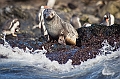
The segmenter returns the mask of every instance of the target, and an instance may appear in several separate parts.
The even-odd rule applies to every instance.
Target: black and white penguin
[[[110,26],[114,24],[114,16],[108,12],[104,15],[103,20],[103,22],[99,25],[103,25]]]
[[[45,9],[43,13],[44,17],[45,26],[47,30],[50,37],[50,39],[54,40],[58,40],[57,41],[60,43],[64,43],[64,40],[66,44],[76,45],[76,39],[78,38],[78,34],[74,27],[69,23],[63,21],[57,14],[53,9]],[[58,41],[60,37],[61,38],[60,40],[61,42]],[[63,35],[63,38],[62,38],[62,37]]]
[[[81,28],[80,18],[79,18],[77,14],[73,14],[70,20],[70,24],[76,29]]]
[[[20,30],[20,23],[18,19],[16,18],[11,20],[6,21],[2,28],[2,32],[4,35],[8,35],[12,34],[14,36],[18,36],[14,33],[17,32]]]
[[[41,8],[38,15],[39,21],[39,28],[41,28],[41,34],[45,36],[49,34],[48,33],[44,24],[44,20],[43,13],[45,9],[50,8],[47,6],[41,6]]]
[[[40,27],[41,32],[42,37],[43,36],[47,36],[49,40],[49,38],[48,33],[44,24],[44,20],[43,15],[44,10],[48,8],[53,8],[54,4],[55,4],[56,0],[48,0],[46,6],[41,6],[37,16],[36,20],[38,23],[38,25],[33,26],[32,30],[33,29],[34,29],[38,27],[39,29]]]

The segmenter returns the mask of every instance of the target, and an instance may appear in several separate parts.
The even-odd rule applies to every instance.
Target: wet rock
[[[99,24],[100,19],[99,18],[94,16],[94,15],[87,14],[83,14],[81,17],[81,20],[84,21],[86,20],[86,23],[88,18],[88,22],[91,23],[95,23]],[[84,23],[83,22],[83,24],[84,24]]]
[[[116,18],[120,18],[120,12],[117,12],[115,15]]]
[[[56,42],[46,42],[45,38],[40,35],[41,34],[38,28],[34,29],[31,28],[35,25],[36,25],[35,19],[36,17],[36,15],[39,10],[39,8],[38,7],[33,9],[33,5],[29,7],[24,5],[25,6],[20,7],[16,6],[11,7],[9,6],[8,8],[6,7],[0,9],[0,26],[8,19],[15,17],[19,18],[21,23],[22,23],[20,32],[17,37],[13,37],[10,35],[6,36],[6,41],[13,47],[18,47],[24,49],[24,51],[27,46],[30,49],[34,48],[33,49],[33,51],[37,49],[42,49],[42,46],[44,46],[47,51],[46,55],[49,59],[53,61],[54,60],[58,61],[60,64],[64,64],[65,63],[70,59],[72,60],[72,64],[74,65],[78,65],[82,63],[80,62],[84,62],[88,60],[96,57],[96,55],[100,54],[99,50],[102,46],[101,43],[106,39],[112,47],[113,45],[114,47],[114,42],[116,42],[116,49],[120,47],[120,26],[119,24],[115,24],[111,26],[107,27],[108,26],[94,25],[94,24],[90,27],[83,27],[77,30],[79,35],[79,37],[77,40],[77,44],[76,46],[68,45],[61,45]],[[54,7],[55,10],[62,19],[68,22],[69,22],[69,19],[73,13],[77,13],[80,15],[87,14],[87,18],[86,17],[80,20],[83,20],[87,22],[96,23],[99,21],[95,19],[98,17],[95,17],[96,13],[96,9],[97,7],[92,6],[94,5],[96,1],[94,2],[85,0],[79,1],[81,0],[75,0],[78,3],[73,3],[74,7],[70,8],[67,4],[72,2],[74,0],[70,0],[66,1],[61,0],[56,2],[59,2]],[[104,13],[107,10],[106,7],[110,9],[108,10],[114,10],[108,7],[108,6],[112,5],[112,2],[109,3],[109,1],[107,1],[108,5],[102,5],[102,7],[98,9],[98,15],[101,17],[103,17]],[[117,3],[118,3],[117,1],[113,3],[116,5],[114,5],[115,11],[112,12],[118,12],[114,14],[117,18],[119,14],[118,8],[120,6],[117,4],[114,3]],[[4,43],[2,39],[0,39],[0,44],[2,44]],[[34,4],[31,0],[27,1],[31,4]],[[41,6],[44,2],[45,4],[44,0],[41,0]],[[6,56],[0,55],[0,58],[4,58]],[[87,6],[87,7],[91,6],[90,8],[83,8]],[[92,18],[91,20],[88,16],[89,14],[91,18]],[[94,11],[91,7],[93,7],[95,9]],[[36,5],[38,4],[36,3],[35,3]],[[119,21],[120,20],[116,21],[119,22]],[[83,17],[82,15],[81,17]],[[40,5],[39,6],[40,8]]]
[[[8,5],[10,6],[7,6],[1,9],[0,14],[1,19],[0,20],[0,24],[1,26],[3,22],[4,23],[6,20],[10,19],[15,18],[23,19],[28,18],[28,14],[23,11],[22,10],[20,7],[17,7],[13,5]],[[27,14],[27,15],[26,16],[26,14]]]
[[[90,27],[83,27],[79,29],[78,30],[79,38],[77,40],[77,44],[76,46],[68,45],[62,45],[57,43],[59,42],[45,42],[41,41],[37,38],[30,34],[19,34],[18,37],[14,37],[8,36],[6,37],[6,41],[8,41],[8,42],[12,47],[16,47],[16,46],[25,50],[26,46],[27,47],[30,49],[36,50],[37,49],[42,49],[42,46],[44,46],[47,51],[46,55],[49,59],[53,61],[54,60],[58,61],[60,64],[64,64],[65,63],[70,59],[72,60],[72,64],[74,65],[78,65],[82,63],[80,62],[84,62],[88,60],[88,59],[92,59],[96,57],[96,55],[99,55],[100,53],[99,49],[102,47],[101,43],[106,39],[112,47],[113,45],[114,47],[114,42],[116,42],[116,49],[120,47],[120,25],[116,25],[118,24],[110,26],[93,25]],[[3,42],[1,39],[0,43],[2,44]]]
[[[71,9],[76,9],[77,7],[77,5],[70,3],[68,3],[68,7]]]
[[[8,58],[8,57],[0,54],[0,58]]]
[[[5,7],[0,10],[0,23],[1,27],[6,20],[16,18],[25,20],[25,19],[29,17],[29,13],[27,13],[21,9],[21,8],[13,5],[9,5]]]
[[[81,46],[85,45],[86,46],[92,45],[93,46],[97,45],[96,49],[97,48],[99,48],[101,43],[104,39],[107,39],[109,42],[109,40],[113,40],[113,38],[115,42],[116,41],[119,43],[118,39],[119,41],[120,39],[117,38],[120,37],[120,34],[118,33],[120,30],[120,25],[116,25],[108,26],[109,27],[105,26],[97,25],[92,25],[91,27],[83,28],[78,29],[79,39],[77,40],[81,42],[80,43],[76,43],[79,44],[81,43]],[[114,37],[111,39],[109,38]]]
[[[115,2],[112,1],[108,3],[107,7],[107,11],[112,13],[113,15],[118,12],[119,12],[120,8],[119,10],[120,6],[119,3],[120,1],[117,1]]]
[[[34,25],[37,25],[36,21],[34,20],[36,20],[37,12],[36,10],[30,9],[31,10],[25,9],[25,10],[20,7],[20,6],[13,5],[9,5],[5,7],[0,9],[0,28],[3,26],[6,21],[6,20],[10,19],[17,18],[19,19],[21,24],[20,33],[30,33],[38,35],[42,33],[40,31],[38,28],[35,32],[34,29],[32,29]]]
[[[18,17],[22,19],[27,18],[27,14],[26,16],[24,11],[21,11],[23,10],[19,7],[15,7],[14,5],[9,5],[11,6],[8,6],[4,8],[3,9],[3,14],[4,14],[9,17],[11,18],[16,17]]]
[[[78,65],[82,62],[87,61],[89,59],[95,58],[97,54],[98,55],[99,54],[99,50],[97,50],[101,48],[101,42],[102,44],[103,40],[109,38],[107,39],[111,39],[110,38],[111,36],[109,35],[114,35],[114,33],[119,31],[120,29],[117,29],[119,30],[116,29],[120,27],[116,25],[115,27],[117,28],[112,27],[102,26],[96,25],[90,28],[85,28],[85,27],[78,29],[79,37],[77,44],[79,45],[76,45],[80,47],[73,46],[61,45],[53,43],[50,43],[46,45],[46,44],[44,45],[45,47],[48,51],[46,55],[49,59],[58,61],[61,64],[68,62],[65,60],[72,59],[72,64],[74,65]],[[114,42],[114,40],[112,39],[111,40],[110,40],[108,41]],[[101,34],[103,34],[103,37],[101,37]],[[105,33],[105,31],[106,31],[108,32]],[[117,41],[118,43],[120,42],[118,41]],[[116,39],[118,38],[113,38]],[[104,32],[104,35],[103,33]]]

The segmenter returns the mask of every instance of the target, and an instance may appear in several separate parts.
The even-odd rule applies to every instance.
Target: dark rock
[[[18,47],[24,49],[24,51],[27,46],[30,49],[34,48],[33,49],[33,51],[37,49],[42,49],[42,46],[44,46],[47,51],[46,55],[49,59],[53,61],[54,60],[58,61],[60,64],[64,64],[65,63],[70,59],[72,60],[72,64],[74,65],[78,65],[82,63],[80,62],[84,62],[88,60],[88,59],[92,59],[96,57],[96,55],[100,54],[99,50],[102,46],[101,43],[106,39],[112,47],[113,45],[114,47],[114,42],[116,42],[116,49],[120,47],[120,26],[119,24],[115,24],[111,26],[106,27],[108,26],[94,25],[94,24],[90,27],[83,27],[78,29],[79,38],[77,40],[77,44],[76,46],[68,45],[61,45],[56,42],[46,42],[44,37],[41,37],[39,29],[37,28],[33,30],[32,27],[37,24],[36,23],[35,21],[36,15],[39,10],[38,8],[31,9],[24,9],[19,6],[16,6],[16,5],[11,7],[11,5],[0,9],[0,28],[2,25],[8,19],[12,19],[10,18],[16,17],[19,19],[20,19],[21,24],[21,28],[20,32],[17,37],[13,37],[10,35],[6,36],[6,41],[13,47]],[[73,3],[73,7],[71,7],[71,10],[66,10],[64,9],[68,9],[68,5],[65,5],[65,4],[63,0],[60,0],[58,4],[59,4],[54,7],[57,12],[63,20],[68,21],[71,16],[71,14],[78,12],[78,13],[82,11],[83,13],[81,14],[84,14],[84,10],[87,15],[88,13],[86,12],[92,13],[89,15],[96,15],[96,7],[92,6],[95,10],[94,10],[90,7],[89,10],[87,8],[83,8],[87,6],[88,7],[92,5],[95,4],[94,2],[85,0],[82,0],[82,4],[80,0],[75,0],[77,3]],[[103,8],[107,7],[104,5],[100,8],[99,9],[98,14],[101,18],[104,14],[104,10],[105,11],[107,10]],[[71,3],[71,1],[75,1],[73,0],[64,1],[67,3]],[[64,3],[63,9],[60,8],[63,6],[61,6],[60,2]],[[0,39],[0,44],[4,44],[3,40]],[[6,56],[0,55],[0,58],[6,58]],[[119,13],[117,12],[118,10],[115,11],[118,13],[114,13],[117,17]],[[34,4],[31,0],[28,1],[28,2],[30,1],[30,4]],[[118,4],[114,7],[118,9]],[[42,1],[44,2],[44,0],[41,0],[41,3],[39,4],[43,4]],[[58,9],[56,6],[60,6]],[[108,4],[112,4],[110,3],[108,1]],[[35,3],[36,6],[38,4],[36,3]],[[119,19],[117,22],[119,23]],[[85,6],[82,5],[85,4]],[[85,11],[86,9],[87,11],[87,12]],[[17,2],[15,3],[17,4]],[[79,4],[80,2],[80,6]],[[27,7],[26,5],[25,7]],[[6,9],[7,7],[7,11]],[[109,10],[111,10],[110,8]],[[114,51],[116,51],[115,49]]]
[[[71,9],[76,9],[77,7],[77,6],[71,3],[68,3],[68,7]]]
[[[21,7],[17,7],[13,5],[12,5],[5,7],[3,10],[3,14],[4,14],[9,17],[12,18],[17,17],[23,19],[29,16],[25,15],[25,12],[21,10],[23,9],[19,8]]]
[[[120,12],[120,7],[119,3],[120,1],[118,0],[116,1],[110,1],[105,4],[107,5],[104,5],[100,10],[99,8],[99,13],[97,13],[101,16],[99,17],[103,17],[103,15],[107,12],[109,12],[114,15],[116,19],[117,18],[120,18],[118,17],[117,17],[119,12]],[[115,15],[116,15],[117,16],[115,16]]]
[[[34,25],[37,25],[35,21],[36,17],[37,11],[32,9],[28,10],[27,9],[23,10],[20,6],[10,5],[9,5],[1,9],[0,10],[0,28],[3,26],[6,21],[6,20],[10,19],[17,18],[19,19],[21,24],[20,33],[27,33],[25,32],[33,34],[37,34],[37,35],[41,33],[40,30],[36,29],[39,31],[35,31],[32,29]]]
[[[92,27],[86,28],[85,27],[78,29],[79,37],[77,44],[79,45],[76,45],[80,47],[79,48],[77,47],[68,46],[70,47],[70,49],[66,49],[66,46],[62,51],[62,49],[50,52],[46,54],[48,58],[52,59],[50,60],[55,60],[62,64],[62,63],[66,63],[66,60],[70,59],[68,58],[72,59],[72,63],[73,65],[77,65],[81,63],[82,62],[87,61],[87,59],[91,59],[96,57],[96,55],[100,54],[99,49],[102,47],[101,44],[106,38],[112,47],[113,45],[114,47],[114,42],[118,42],[116,43],[118,44],[117,49],[120,45],[120,35],[119,33],[120,29],[120,25],[115,25],[107,27],[108,26],[93,25]],[[51,49],[51,45],[49,48],[46,49],[49,49],[54,50],[55,48],[59,48],[59,45],[58,47],[54,47],[54,49]],[[72,53],[73,51],[71,50],[76,49],[76,51],[74,51],[73,55]],[[70,53],[65,53],[68,52]]]
[[[106,39],[112,47],[113,45],[114,47],[114,42],[116,42],[116,49],[120,47],[120,25],[116,25],[118,24],[110,26],[93,25],[90,27],[83,27],[78,29],[79,38],[77,40],[77,44],[76,46],[68,45],[63,45],[59,44],[56,42],[45,42],[41,41],[33,35],[31,34],[18,34],[18,37],[11,37],[10,35],[6,37],[6,41],[13,47],[17,47],[16,46],[25,50],[26,46],[27,47],[30,49],[34,48],[33,49],[33,51],[37,49],[42,49],[42,46],[44,46],[47,51],[46,55],[49,59],[53,61],[54,60],[58,61],[60,64],[64,64],[65,63],[70,59],[72,59],[72,64],[74,65],[78,65],[82,62],[89,60],[87,59],[92,59],[96,57],[96,55],[100,54],[99,48],[100,49],[102,47],[101,43]],[[0,43],[3,44],[3,42],[4,41],[0,40]],[[4,56],[1,55],[2,59]]]
[[[0,54],[0,58],[8,58],[8,57]]]
[[[90,46],[88,45],[98,46],[95,48],[99,48],[102,41],[106,39],[109,41],[113,42],[114,40],[114,42],[118,42],[119,43],[118,39],[119,41],[120,39],[117,38],[120,37],[119,30],[120,32],[120,25],[116,25],[108,26],[109,27],[105,26],[97,25],[93,25],[93,26],[85,28],[84,27],[79,29],[78,28],[79,37],[78,42],[79,40],[81,44],[77,43],[78,44],[80,44],[77,46],[83,46],[81,45]],[[112,39],[113,41],[111,41]]]

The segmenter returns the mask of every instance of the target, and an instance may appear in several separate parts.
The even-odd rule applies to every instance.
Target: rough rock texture
[[[73,60],[72,63],[73,65],[77,65],[81,63],[82,62],[87,61],[87,59],[91,59],[96,57],[96,55],[100,54],[100,53],[99,49],[102,47],[101,43],[106,39],[107,39],[110,45],[113,46],[114,46],[114,42],[116,42],[116,48],[120,47],[120,27],[119,22],[120,22],[118,17],[119,17],[120,10],[118,10],[116,9],[119,9],[119,6],[117,1],[103,1],[103,2],[98,4],[99,1],[95,0],[70,0],[58,0],[53,8],[63,20],[69,22],[69,20],[72,15],[72,14],[77,13],[80,17],[82,22],[89,22],[98,24],[99,25],[94,25],[94,24],[90,27],[83,27],[77,30],[79,35],[79,37],[77,40],[77,44],[76,46],[68,45],[61,45],[56,42],[50,42],[48,43],[44,37],[41,37],[40,29],[36,28],[37,29],[32,29],[34,25],[37,25],[36,21],[36,17],[38,12],[41,5],[46,5],[47,0],[0,0],[0,29],[4,23],[7,19],[12,19],[10,18],[17,17],[19,20],[20,18],[21,25],[21,29],[17,37],[12,37],[11,35],[7,36],[6,37],[6,41],[13,47],[17,47],[25,49],[25,47],[27,47],[34,50],[37,49],[42,49],[42,46],[44,46],[47,51],[46,56],[51,60],[55,60],[59,62],[61,64],[66,63],[68,59],[72,59]],[[106,27],[108,26],[100,26],[99,24],[100,20],[104,14],[105,13],[101,13],[106,11],[106,9],[105,7],[109,8],[108,11],[113,12],[115,12],[110,10],[116,10],[116,12],[114,15],[115,15],[115,18],[118,18],[115,21],[116,24],[112,26]],[[7,58],[7,56],[0,55],[0,58]],[[96,18],[93,20],[90,19],[89,16]],[[0,43],[3,44],[3,40],[0,39]],[[114,9],[111,9],[112,5],[114,5]],[[114,4],[111,3],[115,2],[114,3]],[[9,8],[6,7],[10,6],[9,7]]]
[[[120,4],[119,6],[120,1],[118,0],[116,1],[114,1],[106,2],[106,5],[100,10],[99,11],[99,15],[102,16],[106,13],[106,11],[110,12],[111,14],[115,15],[120,12]],[[117,16],[116,18],[118,18]]]
[[[65,63],[69,60],[67,59],[72,59],[72,64],[75,65],[79,65],[80,63],[96,57],[96,55],[100,54],[100,53],[99,49],[103,46],[101,44],[106,38],[107,40],[111,46],[114,46],[114,42],[116,42],[116,47],[115,51],[119,46],[120,48],[120,25],[106,26],[94,25],[90,27],[85,27],[78,29],[79,39],[77,40],[77,44],[76,46],[68,45],[61,45],[56,42],[48,42],[50,43],[43,41],[39,41],[45,38],[36,38],[29,34],[19,34],[18,37],[11,37],[10,35],[5,38],[12,47],[16,47],[16,46],[20,48],[25,49],[27,46],[30,49],[42,49],[42,46],[44,46],[47,51],[46,56],[51,60],[55,60],[59,62],[61,64]],[[0,43],[3,43],[2,39],[1,41],[0,39]],[[1,55],[1,58],[3,58],[5,57]]]

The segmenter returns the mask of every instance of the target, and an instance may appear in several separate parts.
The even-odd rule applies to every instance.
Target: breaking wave
[[[5,43],[4,44],[0,44],[0,55],[1,55],[8,58],[1,58],[0,61],[0,66],[1,70],[0,71],[3,71],[10,67],[10,70],[12,67],[13,71],[15,67],[19,66],[21,69],[21,67],[32,67],[31,69],[35,70],[29,74],[36,74],[43,78],[45,77],[45,78],[49,77],[54,78],[73,78],[71,77],[77,78],[81,78],[88,79],[86,78],[92,79],[96,79],[100,77],[100,78],[106,76],[112,76],[112,78],[119,79],[120,77],[120,67],[119,69],[120,63],[120,48],[116,49],[116,51],[113,51],[114,48],[115,50],[115,45],[114,47],[110,46],[106,39],[102,44],[103,46],[100,50],[101,54],[92,59],[88,59],[87,61],[81,63],[81,65],[72,65],[72,61],[73,60],[69,59],[66,64],[60,64],[56,61],[52,61],[48,58],[46,56],[47,51],[46,51],[44,47],[41,47],[44,49],[40,50],[35,50],[34,52],[31,48],[31,50],[26,47],[26,50],[21,49],[17,47],[13,47],[13,48],[4,40]],[[1,75],[2,78],[6,77],[4,76],[6,75]],[[27,72],[30,69],[28,68]],[[18,70],[19,72],[19,67]],[[109,55],[108,53],[109,51]],[[109,79],[109,77],[107,78]],[[24,68],[23,69],[24,71]]]

